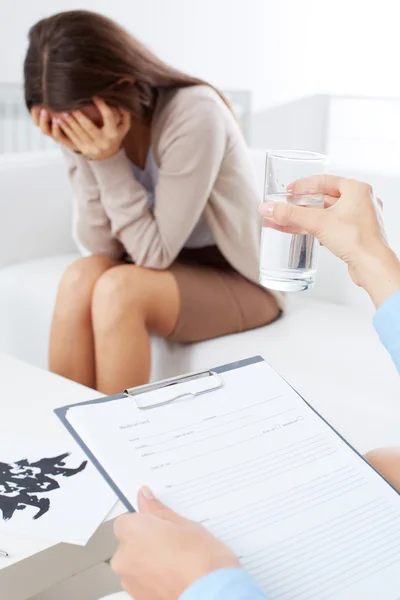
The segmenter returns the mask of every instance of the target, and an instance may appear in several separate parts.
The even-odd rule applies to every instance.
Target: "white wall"
[[[101,12],[117,20],[148,45],[165,60],[195,75],[202,76],[225,88],[248,89],[251,85],[251,71],[247,68],[252,59],[251,39],[254,18],[252,9],[247,9],[252,3],[257,9],[258,0],[206,0],[65,0],[19,0],[2,7],[2,17],[0,21],[0,81],[20,81],[22,76],[21,67],[26,46],[26,35],[29,27],[40,18],[61,10],[83,8]]]
[[[9,3],[4,0],[0,25],[0,81],[20,81],[22,62],[26,45],[26,34],[30,25],[40,18],[60,10],[86,8],[102,12],[118,20],[149,45],[165,59],[180,68],[207,79],[224,88],[252,89],[254,93],[254,108],[258,110],[312,94],[321,93],[388,96],[400,96],[400,77],[398,73],[398,63],[400,55],[400,37],[398,33],[397,0],[263,0],[80,0],[20,0]]]
[[[314,95],[254,113],[251,118],[250,143],[254,148],[279,148],[295,149],[302,148],[313,151],[325,153],[327,149],[327,124],[329,120],[329,97],[324,95]]]
[[[117,19],[168,61],[180,68],[207,79],[224,88],[251,89],[254,93],[254,108],[258,110],[313,94],[322,93],[385,96],[400,96],[400,78],[397,67],[400,55],[400,40],[397,14],[400,9],[398,0],[276,0],[83,0],[17,0],[10,2],[2,1],[0,26],[0,81],[20,81],[27,31],[30,25],[40,18],[60,10],[83,8],[97,10]]]
[[[400,97],[400,79],[399,75],[400,45],[399,27],[400,5],[399,0],[318,0],[312,2],[313,9],[303,23],[305,27],[304,32],[307,43],[305,58],[314,71],[308,75],[326,93],[360,96]]]

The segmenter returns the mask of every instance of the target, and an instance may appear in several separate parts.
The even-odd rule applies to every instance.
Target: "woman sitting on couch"
[[[108,394],[147,382],[150,375],[150,333],[181,342],[193,342],[257,327],[272,322],[280,313],[280,296],[258,286],[259,224],[253,213],[257,195],[247,149],[232,111],[223,95],[204,82],[175,71],[153,55],[123,29],[103,16],[83,11],[71,11],[42,20],[31,29],[25,65],[25,98],[35,124],[60,144],[64,150],[77,203],[77,234],[80,243],[92,254],[75,262],[65,273],[60,286],[53,320],[50,347],[50,368],[54,372]]]

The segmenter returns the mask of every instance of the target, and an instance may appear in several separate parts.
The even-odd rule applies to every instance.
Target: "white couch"
[[[349,401],[365,405],[366,427],[373,429],[374,411],[383,411],[377,404],[368,403],[367,399],[384,398],[388,405],[399,403],[399,377],[380,344],[371,324],[372,307],[365,294],[350,282],[346,268],[322,248],[317,284],[312,292],[289,296],[287,314],[273,325],[253,331],[192,345],[178,345],[159,339],[152,340],[153,362],[152,379],[160,378],[219,364],[246,356],[261,354],[312,402],[320,406],[322,395],[325,415],[329,417],[331,408],[349,410]],[[49,328],[58,284],[64,270],[78,255],[71,234],[71,192],[62,159],[58,151],[38,154],[13,155],[0,157],[0,352],[6,352],[33,364],[45,367],[47,362]],[[376,180],[382,189],[393,241],[400,242],[400,211],[396,199],[396,185],[400,193],[400,182],[376,175],[367,178]],[[260,191],[261,200],[264,174],[265,152],[252,150]]]

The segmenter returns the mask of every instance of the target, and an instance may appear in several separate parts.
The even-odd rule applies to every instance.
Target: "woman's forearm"
[[[124,254],[124,249],[121,243],[113,236],[110,221],[102,205],[98,188],[86,158],[62,147],[67,164],[69,177],[76,200],[77,213],[76,234],[79,242],[88,252],[105,256],[115,259],[121,259]]]

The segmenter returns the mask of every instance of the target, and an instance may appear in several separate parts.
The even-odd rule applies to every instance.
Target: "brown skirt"
[[[179,342],[195,342],[253,329],[270,323],[280,317],[281,311],[275,298],[271,293],[246,279],[234,270],[215,246],[196,249],[183,249],[177,260],[169,269],[176,278],[180,295],[180,312],[177,324],[169,339]]]

